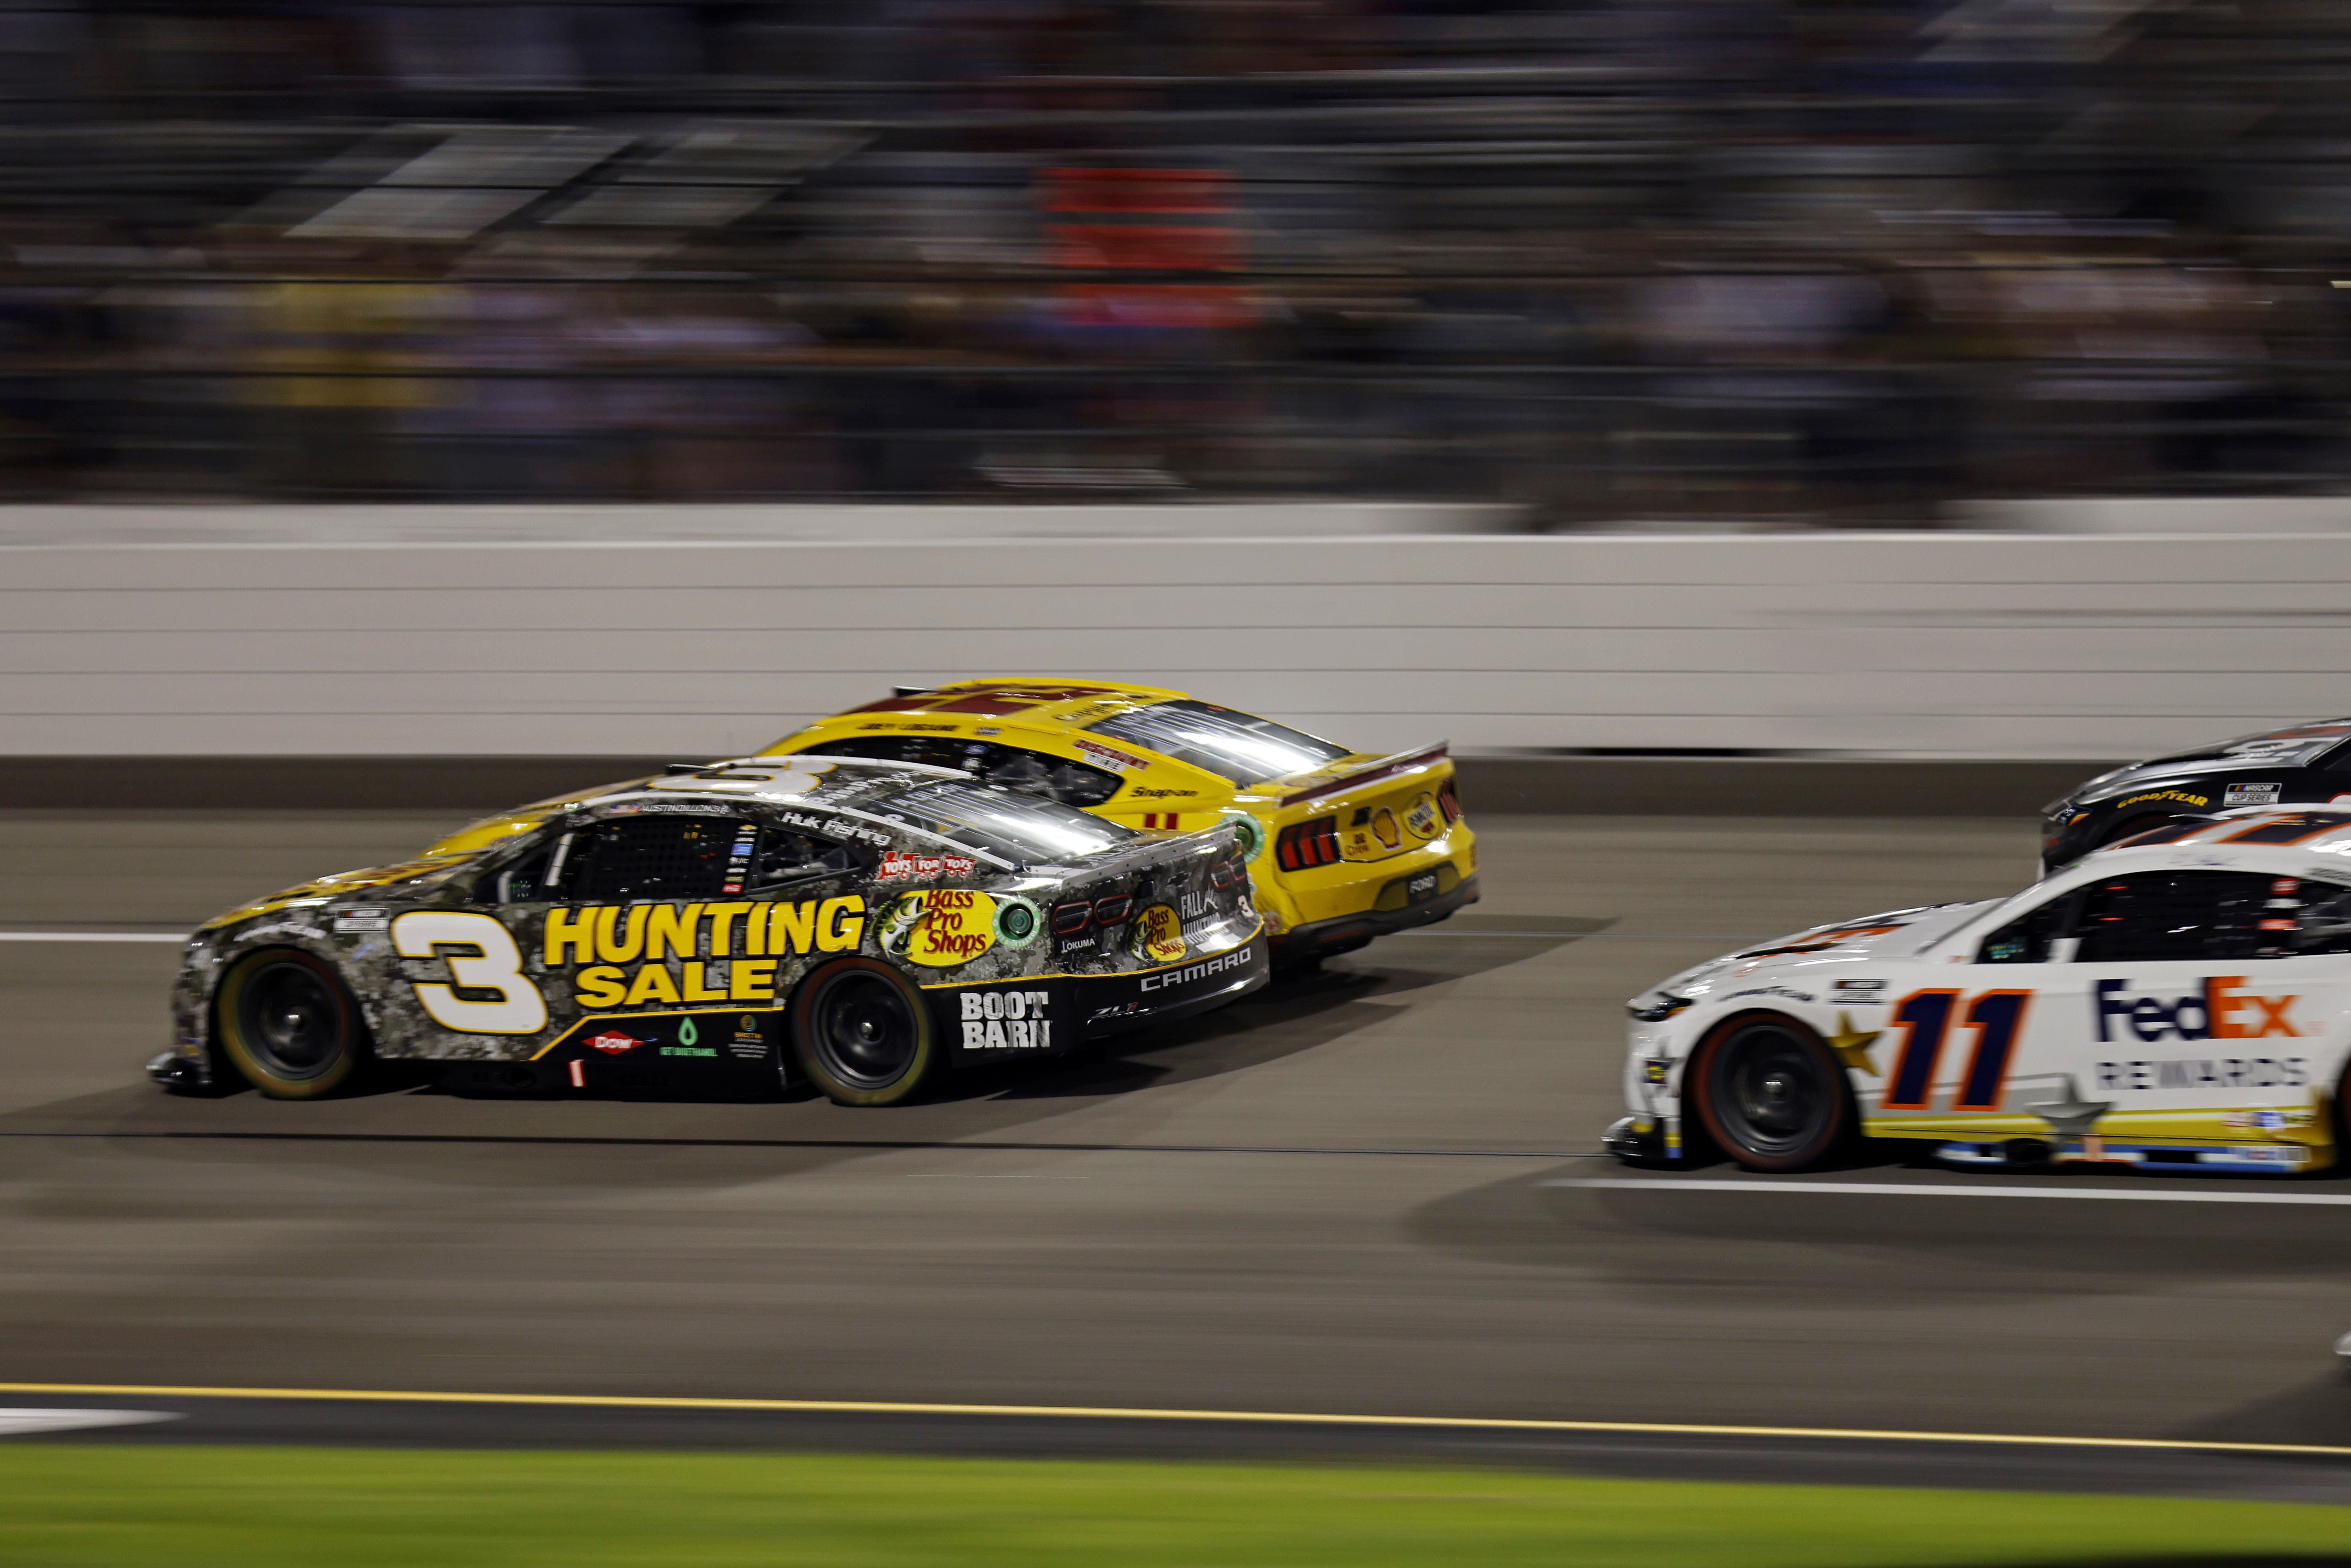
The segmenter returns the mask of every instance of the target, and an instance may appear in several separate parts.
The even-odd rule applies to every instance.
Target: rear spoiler
[[[1401,773],[1447,758],[1449,754],[1449,741],[1440,741],[1436,744],[1364,763],[1338,775],[1280,795],[1280,803],[1284,806],[1350,789],[1379,779]]]

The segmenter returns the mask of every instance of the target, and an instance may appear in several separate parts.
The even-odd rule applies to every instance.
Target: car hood
[[[1876,957],[1907,957],[1997,906],[2003,900],[1983,900],[1904,909],[1808,928],[1771,941],[1740,948],[1672,976],[1644,996],[1703,1000],[1725,989],[1737,989],[1754,983],[1751,977],[1813,968],[1826,958],[1841,968]]]
[[[2072,807],[2095,803],[2146,786],[2212,772],[2278,769],[2308,766],[2351,734],[2351,718],[2312,722],[2237,737],[2206,746],[2141,761],[2096,776],[2044,809],[2051,813]]]

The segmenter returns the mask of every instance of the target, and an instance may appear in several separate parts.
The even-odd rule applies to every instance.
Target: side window
[[[569,902],[623,903],[634,900],[706,900],[742,890],[758,839],[756,824],[727,817],[674,814],[647,815],[609,820],[576,836],[563,864],[557,870],[557,896]]]
[[[2269,898],[2260,927],[2260,944],[2253,956],[2262,957],[2351,954],[2351,885],[2307,878],[2280,877],[2271,880]]]
[[[1113,772],[1071,760],[1015,747],[988,744],[986,756],[977,759],[981,779],[991,784],[1044,797],[1068,806],[1089,807],[1107,801],[1119,789],[1123,780]]]
[[[2039,964],[2048,962],[2052,943],[2066,933],[2067,915],[2076,901],[2070,892],[2041,904],[2004,925],[1983,939],[1976,958],[1979,964]]]
[[[822,837],[769,825],[761,830],[745,892],[758,894],[857,871],[866,864],[865,857],[849,846]]]
[[[541,901],[552,896],[547,887],[547,871],[559,836],[510,861],[478,883],[475,901],[486,904],[523,904]]]
[[[2074,933],[2080,937],[2075,961],[2095,963],[2175,960],[2230,960],[2280,955],[2279,915],[2271,909],[2273,883],[2294,881],[2252,873],[2217,871],[2159,871],[2122,875],[2090,883],[2085,889]]]
[[[820,749],[831,754],[915,763],[969,771],[988,784],[1040,796],[1063,804],[1082,807],[1100,805],[1115,794],[1122,783],[1119,774],[1068,759],[993,742],[941,736],[873,736],[828,743]]]

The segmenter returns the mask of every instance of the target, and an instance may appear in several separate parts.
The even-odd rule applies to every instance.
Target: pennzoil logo
[[[1174,907],[1161,904],[1147,906],[1135,916],[1130,940],[1136,956],[1156,962],[1174,962],[1186,956],[1189,948],[1184,937],[1181,917]]]
[[[884,949],[925,967],[942,968],[962,966],[995,946],[997,901],[988,894],[959,889],[929,889],[904,894],[890,906],[883,921],[882,940]]]
[[[1434,839],[1440,831],[1438,810],[1433,793],[1424,791],[1414,799],[1405,815],[1405,826],[1416,838],[1425,841]]]

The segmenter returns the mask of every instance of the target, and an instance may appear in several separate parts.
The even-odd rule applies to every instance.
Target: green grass
[[[252,1568],[684,1565],[817,1563],[851,1568],[1114,1566],[1120,1568],[1431,1564],[1613,1568],[1920,1568],[1932,1564],[2022,1564],[2211,1554],[2351,1552],[2351,1510],[2302,1504],[2009,1493],[1629,1481],[1436,1468],[963,1460],[863,1457],[50,1445],[0,1446],[0,1564]]]

